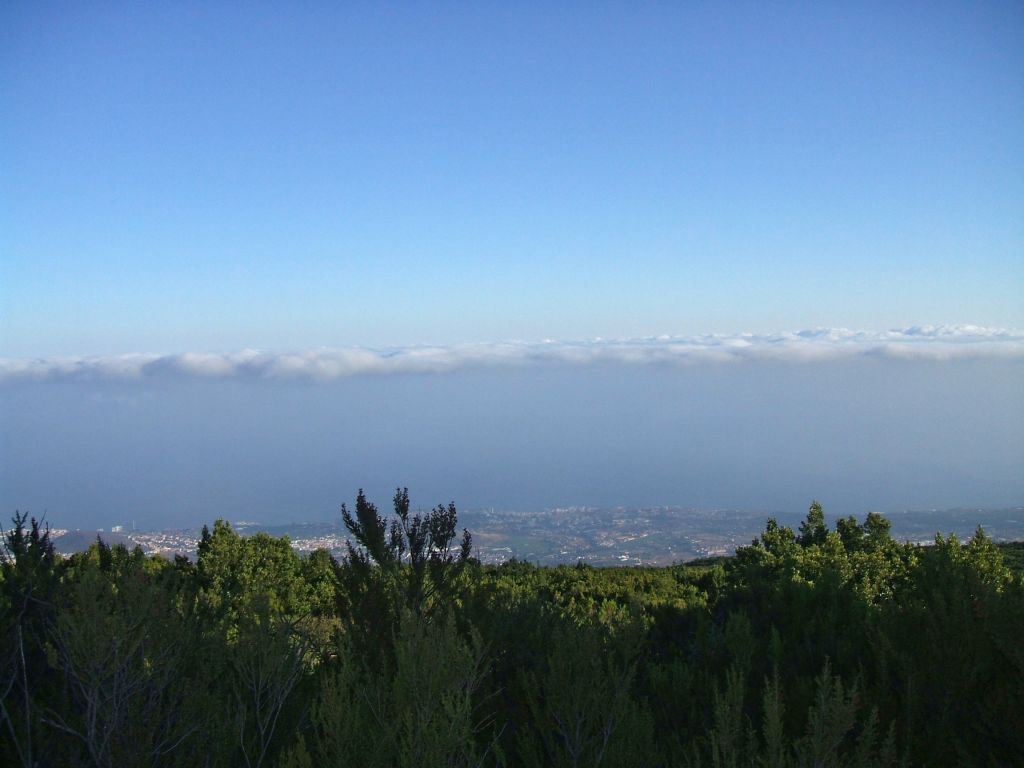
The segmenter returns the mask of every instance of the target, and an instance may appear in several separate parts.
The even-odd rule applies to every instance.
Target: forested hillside
[[[661,568],[538,567],[521,562],[485,567],[473,560],[471,537],[458,531],[454,504],[413,515],[407,492],[398,491],[392,513],[384,515],[362,495],[341,513],[352,538],[348,555],[340,563],[322,551],[299,557],[284,537],[240,536],[221,520],[204,533],[196,560],[167,560],[100,543],[70,559],[55,556],[46,530],[19,513],[4,536],[0,612],[2,622],[0,764],[18,766],[730,766],[1019,765],[1024,751],[1024,579],[980,529],[969,542],[939,536],[930,548],[897,543],[884,517],[845,518],[831,531],[817,502],[796,531],[769,520],[761,536],[726,560]]]

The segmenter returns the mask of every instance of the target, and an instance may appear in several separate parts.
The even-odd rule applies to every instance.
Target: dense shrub
[[[164,560],[100,543],[69,559],[55,555],[45,528],[19,514],[5,534],[0,578],[0,703],[0,763],[25,766],[650,766],[1013,765],[1024,750],[1024,580],[980,529],[968,543],[940,536],[930,548],[899,544],[881,515],[843,519],[830,531],[816,503],[797,532],[769,520],[762,535],[729,559],[661,568],[536,567],[519,561],[486,567],[469,558],[468,533],[457,542],[455,506],[438,507],[425,516],[409,515],[407,492],[399,491],[391,518],[361,497],[345,521],[354,537],[348,557],[337,563],[324,551],[300,558],[285,539],[240,536],[220,520],[202,536],[197,562]]]

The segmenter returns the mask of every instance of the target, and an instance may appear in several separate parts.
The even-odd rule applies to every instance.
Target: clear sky
[[[880,330],[924,323],[1024,327],[1024,7],[1019,3],[250,3],[85,3],[7,2],[0,18],[0,356],[32,356],[393,345],[788,330],[822,326]]]
[[[1020,2],[839,3],[453,3],[15,2],[0,3],[0,508],[45,511],[57,525],[196,524],[221,516],[272,521],[327,518],[361,486],[385,501],[396,485],[408,485],[418,502],[507,507],[656,504],[802,510],[816,496],[832,511],[1024,504],[1024,10]]]

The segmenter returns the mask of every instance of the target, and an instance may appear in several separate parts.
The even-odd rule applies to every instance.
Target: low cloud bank
[[[131,354],[107,356],[44,358],[0,358],[0,382],[61,379],[131,380],[173,376],[216,378],[297,379],[324,381],[371,374],[440,373],[469,367],[559,364],[578,365],[601,363],[630,365],[655,364],[695,365],[753,361],[811,362],[868,357],[922,360],[997,359],[1024,360],[1024,331],[968,326],[919,326],[882,332],[853,331],[845,329],[818,329],[772,334],[748,334],[658,337],[577,341],[505,342],[439,346],[416,346],[376,349],[354,347],[317,349],[286,353],[249,350],[231,353]]]

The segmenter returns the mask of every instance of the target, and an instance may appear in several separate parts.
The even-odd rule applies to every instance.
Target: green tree
[[[51,702],[42,721],[69,740],[60,762],[70,765],[113,766],[186,766],[194,763],[202,724],[195,703],[205,695],[185,662],[193,657],[196,637],[174,608],[175,595],[161,584],[165,568],[146,558],[140,549],[130,551],[122,546],[110,548],[100,541],[87,552],[72,559],[59,601],[59,612],[51,635],[53,660],[65,678],[64,699]]]
[[[799,543],[805,547],[824,543],[827,532],[823,509],[820,503],[815,500],[811,504],[806,517],[799,527]]]
[[[647,766],[653,763],[653,720],[647,707],[633,696],[639,649],[634,643],[616,643],[603,628],[589,623],[579,624],[563,621],[557,625],[547,641],[548,652],[539,670],[523,670],[519,685],[528,703],[529,723],[519,722],[518,745],[523,766],[575,768],[586,766]]]
[[[9,531],[0,531],[0,672],[0,720],[5,738],[0,739],[0,756],[11,764],[34,766],[42,759],[47,747],[39,732],[41,712],[39,702],[40,692],[54,678],[47,666],[45,655],[46,640],[54,619],[54,600],[58,586],[58,559],[53,547],[48,526],[25,513],[15,511]]]
[[[356,544],[349,540],[347,544],[349,561],[354,570],[363,576],[373,564],[402,584],[407,607],[418,614],[431,611],[436,597],[446,594],[469,560],[472,543],[470,532],[464,528],[460,545],[456,548],[457,512],[454,502],[436,507],[426,514],[411,514],[408,488],[396,489],[393,501],[394,517],[389,521],[379,514],[375,505],[367,501],[361,488],[358,492],[354,514],[343,504],[341,510],[343,522]]]
[[[310,713],[311,727],[289,753],[284,764],[296,768],[307,766],[377,768],[418,768],[422,766],[449,766],[453,768],[501,764],[492,721],[480,714],[475,700],[487,671],[479,636],[463,640],[449,616],[429,621],[404,609],[394,636],[394,658],[377,669],[367,664],[342,637],[337,658],[322,669],[320,694]]]
[[[199,544],[196,570],[198,611],[205,628],[210,668],[217,671],[217,692],[228,718],[222,718],[223,737],[233,740],[232,763],[254,768],[272,763],[308,707],[300,693],[319,660],[328,654],[328,634],[323,624],[324,592],[331,584],[314,586],[306,578],[310,573],[324,579],[322,554],[311,565],[298,557],[287,537],[276,538],[263,533],[247,537],[237,534],[226,521],[217,520],[212,531],[205,530]]]
[[[883,675],[881,691],[904,693],[899,699],[887,702],[891,712],[898,712],[904,721],[909,750],[919,764],[1014,765],[1024,750],[1024,654],[1020,640],[1024,635],[1024,587],[1002,563],[1000,552],[980,528],[966,545],[953,536],[936,536],[934,546],[920,548],[915,565],[898,591],[891,609],[883,611],[874,644],[878,649],[878,663]]]

